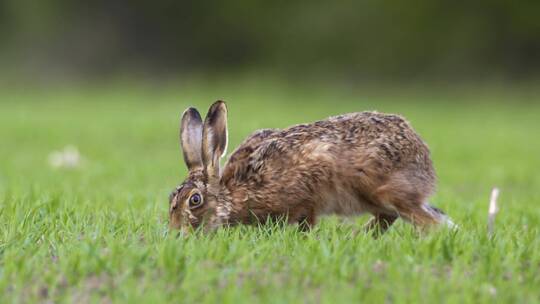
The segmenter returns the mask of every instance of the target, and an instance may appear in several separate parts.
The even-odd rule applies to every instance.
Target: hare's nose
[[[192,234],[193,234],[193,228],[192,226],[188,224],[189,225],[182,225],[179,232],[184,236],[188,236]]]
[[[181,228],[181,224],[176,220],[172,217],[169,220],[169,230],[177,230]]]

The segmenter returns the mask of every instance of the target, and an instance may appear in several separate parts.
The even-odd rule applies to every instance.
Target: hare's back
[[[236,177],[241,179],[247,178],[263,171],[270,172],[283,172],[300,165],[304,168],[320,165],[330,165],[337,162],[350,164],[371,159],[377,164],[386,168],[388,172],[406,166],[422,167],[427,170],[432,170],[428,148],[405,119],[400,116],[396,115],[373,112],[361,112],[341,115],[308,124],[300,124],[284,129],[268,129],[257,131],[247,138],[231,155],[224,171],[224,178]]]
[[[427,146],[406,120],[402,116],[375,112],[359,112],[336,116],[309,124],[297,125],[272,134],[269,140],[283,141],[282,145],[287,145],[291,152],[309,153],[306,149],[312,149],[319,153],[325,150],[332,153],[337,157],[351,152],[356,155],[370,153],[380,155],[396,164],[428,155],[429,151]]]

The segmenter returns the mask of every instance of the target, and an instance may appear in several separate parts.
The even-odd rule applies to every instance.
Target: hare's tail
[[[458,227],[445,212],[440,209],[429,204],[425,204],[425,209],[440,221],[441,224],[445,225],[449,228],[453,229],[457,229]]]

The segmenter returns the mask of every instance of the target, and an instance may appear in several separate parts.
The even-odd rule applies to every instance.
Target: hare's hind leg
[[[399,203],[395,205],[396,210],[401,218],[413,224],[414,226],[424,230],[433,226],[444,225],[452,229],[457,227],[447,215],[439,209],[431,206],[431,205],[423,203],[419,204],[399,204]]]
[[[426,209],[423,204],[418,205],[414,204],[415,205],[400,205],[396,206],[400,217],[407,221],[411,223],[416,227],[423,229],[429,228],[437,225],[442,222],[440,217]]]
[[[458,228],[457,226],[451,219],[447,214],[440,209],[429,204],[423,204],[422,207],[424,209],[435,216],[441,224],[445,225],[449,228]]]
[[[392,215],[377,213],[379,214],[374,214],[374,216],[365,224],[364,229],[368,232],[373,232],[373,236],[377,237],[381,235],[387,231],[389,227],[393,224],[398,217],[396,215]]]
[[[440,224],[444,220],[440,213],[434,211],[434,209],[423,203],[425,196],[424,194],[414,189],[407,187],[403,187],[402,181],[398,180],[399,184],[394,181],[378,188],[374,194],[375,200],[379,206],[398,215],[398,216],[411,223],[415,226],[423,229]]]
[[[438,225],[442,225],[452,229],[458,228],[449,217],[443,212],[439,209],[431,206],[431,205],[423,203],[424,204],[416,205],[412,208],[402,208],[400,212],[400,216],[406,220],[410,222],[417,227],[424,229],[433,226]]]
[[[304,203],[297,206],[289,210],[288,218],[289,224],[298,224],[299,230],[305,232],[309,232],[316,223],[317,218],[313,208],[312,204],[308,202],[304,202]]]

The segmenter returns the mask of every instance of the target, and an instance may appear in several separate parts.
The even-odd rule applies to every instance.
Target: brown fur
[[[399,216],[419,227],[425,227],[441,222],[445,215],[426,204],[427,200],[434,190],[436,180],[428,147],[405,120],[400,116],[370,112],[354,113],[332,117],[321,121],[293,126],[283,130],[271,129],[257,131],[245,140],[232,154],[220,175],[219,168],[219,157],[223,154],[227,141],[225,104],[219,100],[211,107],[204,124],[202,150],[203,167],[193,165],[193,160],[186,160],[190,173],[187,179],[171,196],[170,220],[173,228],[197,227],[204,221],[209,228],[240,223],[248,224],[265,220],[270,217],[287,217],[289,223],[299,223],[302,229],[307,229],[316,223],[318,216],[325,214],[352,215],[368,212],[375,216],[366,226],[367,230],[378,226],[384,232]],[[193,209],[189,204],[189,197],[194,189],[200,192],[204,198],[204,204]],[[184,113],[181,134],[193,134],[183,129],[190,124],[183,122],[197,116],[190,109]],[[198,141],[183,138],[182,142],[190,143]],[[185,157],[193,153],[187,153],[183,143]],[[187,151],[198,151],[195,146]]]

